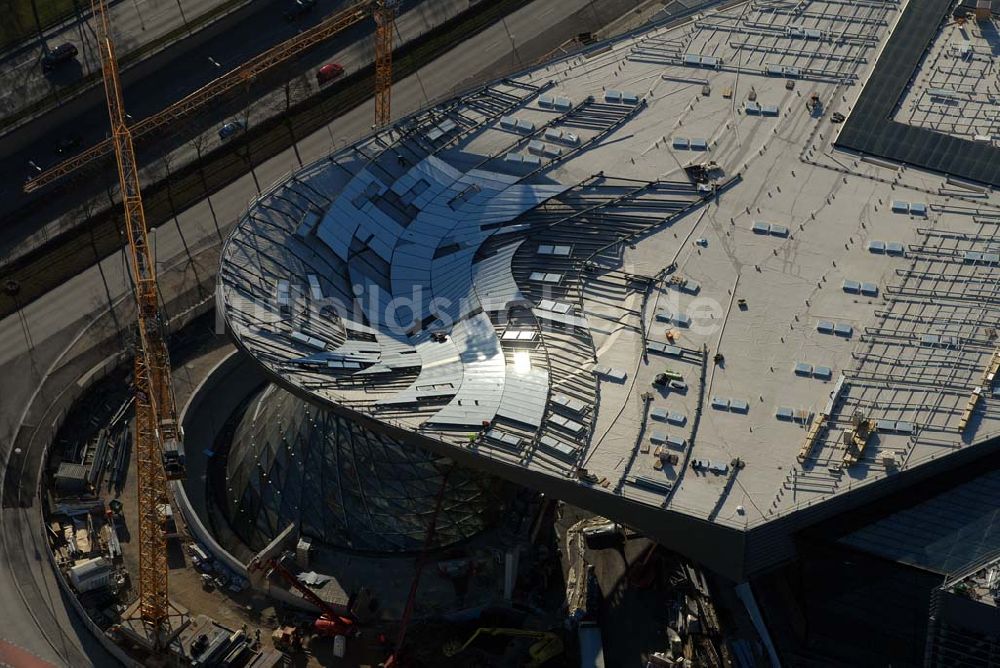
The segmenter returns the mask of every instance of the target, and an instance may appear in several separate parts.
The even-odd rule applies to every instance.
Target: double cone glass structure
[[[292,522],[302,534],[329,546],[365,552],[412,552],[421,550],[443,484],[443,502],[436,521],[434,546],[439,547],[467,539],[490,525],[500,511],[502,484],[497,479],[454,466],[450,460],[411,446],[407,448],[387,436],[371,432],[352,421],[323,410],[272,384],[252,400],[234,432],[227,464],[227,510],[231,527],[246,545],[258,551]]]

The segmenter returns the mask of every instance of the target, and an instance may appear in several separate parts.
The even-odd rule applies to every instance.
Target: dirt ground
[[[618,546],[599,550],[585,549],[584,559],[593,565],[602,598],[595,615],[602,631],[606,665],[618,668],[645,668],[649,655],[668,647],[666,628],[671,609],[669,603],[672,593],[668,582],[669,566],[658,554],[644,561],[656,545],[644,537],[625,541]],[[556,524],[562,550],[562,563],[564,575],[568,573],[571,555],[566,555],[566,531],[579,520],[593,517],[592,513],[570,506],[562,506],[562,516]]]

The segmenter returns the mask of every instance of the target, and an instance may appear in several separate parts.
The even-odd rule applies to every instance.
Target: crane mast
[[[92,0],[92,11],[97,20],[98,44],[124,213],[124,223],[130,251],[129,262],[137,309],[138,340],[134,363],[135,421],[139,526],[139,615],[154,646],[159,646],[169,609],[167,579],[166,544],[162,524],[161,505],[169,502],[166,480],[184,477],[184,464],[172,387],[168,354],[159,307],[159,290],[145,222],[138,170],[124,108],[114,45],[104,0]]]
[[[126,121],[119,73],[105,0],[90,0],[97,25],[97,36],[111,130],[111,142],[117,164],[129,253],[129,264],[136,302],[138,334],[134,364],[135,424],[139,527],[139,584],[138,617],[153,648],[162,650],[171,607],[168,596],[166,548],[161,507],[169,502],[167,481],[184,478],[185,470],[181,431],[178,424],[154,262],[150,248],[131,130]],[[366,9],[372,12],[376,23],[375,103],[377,127],[385,126],[390,120],[393,37],[397,0],[364,0],[333,18],[308,40],[296,41],[272,56],[279,62],[360,20]],[[213,99],[238,79],[246,79],[247,65],[199,91],[200,98]],[[79,161],[67,161],[65,169],[54,170],[53,179],[71,171],[91,158],[84,154]],[[271,67],[268,59],[259,68]],[[172,107],[168,114],[181,114]],[[99,152],[100,145],[87,153]]]
[[[387,125],[390,119],[391,91],[392,79],[392,56],[395,25],[396,0],[376,0],[373,16],[376,23],[375,42],[375,127],[381,127]]]

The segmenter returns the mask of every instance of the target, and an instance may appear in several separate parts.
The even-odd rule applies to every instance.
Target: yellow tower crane
[[[153,649],[162,648],[169,609],[167,579],[166,544],[162,523],[162,506],[168,503],[167,479],[180,479],[185,475],[183,449],[177,420],[168,353],[163,331],[154,261],[151,254],[144,215],[137,164],[124,109],[115,50],[104,0],[92,0],[92,8],[97,24],[98,43],[124,213],[124,223],[130,251],[130,267],[137,309],[138,338],[134,363],[135,419],[139,529],[139,597],[136,614]]]
[[[163,649],[168,639],[167,626],[172,607],[168,599],[167,567],[162,508],[169,503],[167,481],[185,477],[182,437],[177,418],[154,263],[150,250],[131,131],[126,122],[119,73],[105,0],[90,0],[97,25],[98,44],[112,135],[111,139],[59,165],[25,185],[29,192],[76,170],[113,148],[116,159],[130,254],[130,267],[137,308],[138,337],[134,368],[136,418],[135,423],[139,526],[139,597],[129,629],[139,624],[152,649]],[[140,123],[140,135],[202,108],[235,85],[274,67],[359,21],[370,10],[376,22],[375,123],[380,127],[389,122],[392,75],[392,51],[398,0],[362,0],[303,34],[276,47],[218,79],[160,113]]]
[[[381,127],[389,124],[390,116],[392,75],[392,56],[395,26],[395,16],[398,2],[394,0],[376,0],[374,11],[374,18],[376,23],[375,44],[375,126]]]

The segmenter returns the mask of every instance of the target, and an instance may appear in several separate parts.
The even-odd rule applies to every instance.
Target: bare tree
[[[244,158],[249,168],[257,190],[258,194],[262,192],[252,159],[250,147],[249,134],[249,120],[251,112],[252,101],[249,97],[249,85],[247,91],[248,102],[243,109],[243,134],[240,140],[243,144]]]
[[[197,158],[200,162],[202,158],[202,151],[205,146],[206,136],[202,133],[196,131],[190,142],[189,142],[196,151]]]

